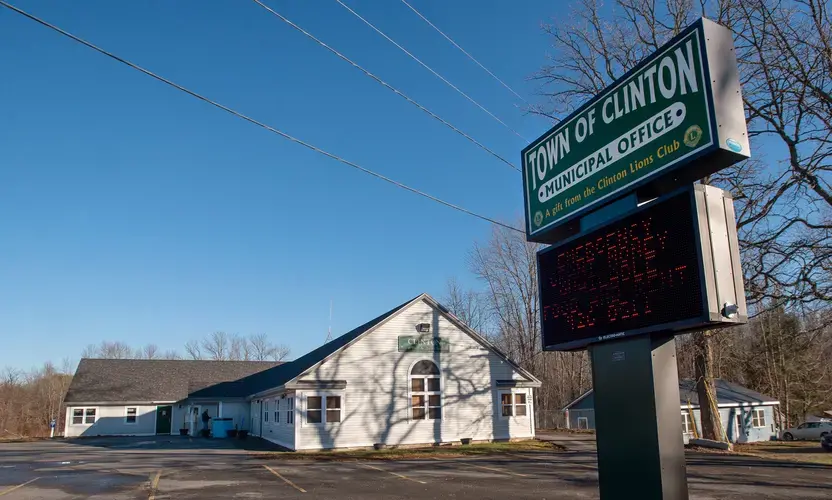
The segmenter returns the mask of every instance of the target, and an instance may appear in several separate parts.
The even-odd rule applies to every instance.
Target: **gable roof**
[[[82,359],[66,397],[65,402],[178,401],[187,398],[199,399],[240,398],[248,397],[283,386],[372,331],[410,305],[422,300],[435,308],[456,326],[482,345],[499,356],[537,388],[541,382],[532,374],[518,365],[492,344],[474,331],[428,294],[420,294],[291,362],[258,362],[166,360],[116,360]],[[107,380],[100,376],[107,373]]]
[[[766,403],[771,404],[780,404],[776,399],[762,394],[735,383],[722,379],[714,379],[714,383],[716,392],[718,406],[760,404]],[[694,380],[686,379],[680,381],[680,399],[682,404],[686,405],[690,401],[691,406],[699,406],[699,399]]]
[[[194,393],[192,397],[198,398],[227,397],[231,396],[242,397],[250,396],[283,385],[346,346],[419,298],[417,297],[401,304],[364,324],[302,356],[295,360],[235,381],[219,384]]]
[[[780,403],[775,399],[739,385],[723,379],[714,379],[718,406],[725,407],[729,406],[768,405],[776,405]],[[699,400],[694,380],[688,379],[679,380],[680,400],[680,406],[687,407],[688,403],[694,408],[699,408]],[[571,409],[588,397],[593,396],[593,390],[591,389],[564,407],[564,411]]]
[[[215,384],[238,379],[278,366],[281,362],[255,361],[162,360],[124,359],[98,359],[84,358],[80,362],[64,399],[65,403],[179,401],[185,399],[193,392]]]
[[[422,300],[435,308],[456,326],[482,345],[496,354],[510,365],[536,387],[541,385],[540,381],[532,374],[518,365],[496,347],[473,330],[428,294],[424,293],[406,302],[399,305],[380,316],[294,361],[259,374],[250,377],[249,389],[256,389],[248,396],[253,396],[284,385],[292,381],[307,371],[371,332],[412,304]]]

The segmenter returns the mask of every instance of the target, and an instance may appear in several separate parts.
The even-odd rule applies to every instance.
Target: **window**
[[[83,424],[83,416],[84,412],[83,408],[74,408],[73,411],[72,420],[72,424],[75,425],[79,425]]]
[[[307,408],[306,412],[307,418],[307,423],[311,424],[330,423],[337,423],[342,421],[342,397],[334,395],[327,395],[323,396],[307,396]]]
[[[264,422],[268,422],[269,420],[269,408],[268,401],[264,401],[263,403],[264,413]]]
[[[513,415],[512,394],[510,393],[501,393],[501,406],[502,410],[501,415],[504,417],[509,417]]]
[[[322,396],[307,396],[307,422],[311,424],[322,423]]]
[[[682,426],[683,430],[683,434],[693,434],[693,429],[694,423],[693,423],[691,414],[684,410],[681,414]]]
[[[586,417],[578,417],[578,429],[580,430],[584,430],[588,429],[588,418]]]
[[[513,393],[509,392],[500,393],[500,400],[501,416],[506,417],[517,416],[515,417],[528,416],[528,411],[527,394],[524,392]]]
[[[287,408],[286,423],[288,424],[293,425],[294,421],[294,399],[292,398],[288,398],[287,400],[288,410]]]
[[[515,416],[526,416],[527,414],[526,393],[515,393],[514,396],[515,412]]]
[[[736,424],[738,432],[743,432],[745,427],[743,417],[740,409],[736,415]]]
[[[798,426],[797,429],[803,429],[807,428],[808,424],[807,423],[803,423]]]
[[[94,424],[96,420],[96,415],[97,411],[96,408],[86,408],[85,411],[85,424]]]
[[[326,422],[341,422],[341,396],[326,396]]]
[[[280,406],[280,400],[276,398],[275,402],[274,417],[274,422],[279,424],[280,420],[280,412],[279,414]]]
[[[752,423],[753,427],[757,428],[766,427],[765,413],[765,409],[759,408],[761,409],[754,409],[752,413]]]
[[[410,379],[411,418],[414,420],[422,420],[427,419],[434,420],[441,419],[441,390],[440,373],[436,364],[428,360],[423,360],[416,363],[411,370]]]
[[[128,424],[133,424],[137,423],[137,408],[135,407],[129,407],[127,408],[126,409],[126,414],[125,423]]]

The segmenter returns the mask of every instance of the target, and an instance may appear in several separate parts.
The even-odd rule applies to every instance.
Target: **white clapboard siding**
[[[327,391],[342,396],[342,422],[323,425],[307,423],[304,414],[306,398],[309,394],[325,394],[325,391],[299,391],[297,425],[297,449],[335,448],[373,445],[379,443],[390,445],[451,442],[464,438],[483,440],[533,437],[532,390],[526,389],[529,413],[526,417],[500,418],[496,380],[525,379],[508,362],[457,327],[425,301],[418,301],[392,317],[387,322],[300,377],[299,380],[347,380],[346,391]],[[412,366],[421,359],[433,360],[441,371],[443,419],[439,420],[414,420],[410,419],[409,374]],[[420,323],[431,323],[432,334],[450,341],[450,353],[431,353],[398,352],[398,335],[417,335],[416,325]]]
[[[153,435],[156,431],[156,405],[92,405],[67,406],[64,437],[93,436],[110,436],[121,435],[130,436]],[[72,424],[73,410],[77,408],[96,408],[96,420],[94,424]],[[127,407],[137,408],[137,418],[135,423],[126,423]]]
[[[261,414],[262,430],[262,437],[281,446],[294,450],[295,440],[295,429],[294,424],[287,423],[288,399],[295,395],[291,394],[280,393],[275,395],[271,395],[267,398],[260,401],[268,401],[269,413],[268,423]],[[279,419],[275,422],[275,415],[276,407],[279,414]],[[286,398],[282,398],[285,394]]]

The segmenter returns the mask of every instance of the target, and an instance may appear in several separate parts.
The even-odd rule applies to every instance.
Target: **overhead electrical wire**
[[[416,9],[405,0],[401,0],[404,4],[423,20],[452,44],[493,78],[518,98],[528,105],[532,105],[531,104],[506,83],[498,77],[452,39],[435,25]]]
[[[392,91],[435,119],[442,123],[515,170],[520,171],[518,167],[503,157],[458,128],[417,102],[377,76],[356,63],[340,52],[325,43],[284,16],[274,10],[259,0],[252,0],[266,10],[290,26],[306,36],[368,76],[386,88]]]
[[[390,42],[407,55],[445,83],[465,98],[471,102],[517,136],[527,142],[531,142],[498,117],[464,92],[417,57],[378,28],[347,5],[341,0],[334,0],[352,14]]]
[[[523,233],[524,231],[517,228],[443,200],[420,190],[416,189],[329,152],[268,125],[210,99],[101,48],[48,22],[4,1],[0,0],[0,5],[9,9],[56,32],[129,67],[215,107],[309,149],[396,186],[441,204],[445,206],[488,222],[506,229]]]

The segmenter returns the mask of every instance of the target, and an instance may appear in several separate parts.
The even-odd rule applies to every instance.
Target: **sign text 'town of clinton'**
[[[703,18],[680,34],[522,151],[527,239],[534,241],[552,242],[553,229],[574,220],[587,212],[643,186],[650,187],[649,194],[656,195],[715,172],[750,155],[735,54],[726,28]]]

